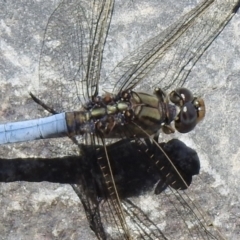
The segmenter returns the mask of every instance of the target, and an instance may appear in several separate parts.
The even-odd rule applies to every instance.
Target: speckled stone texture
[[[200,202],[205,211],[210,212],[215,224],[228,239],[238,239],[240,228],[240,211],[239,207],[240,185],[240,155],[239,132],[240,120],[239,116],[240,76],[240,17],[238,12],[228,25],[204,54],[192,70],[185,85],[199,95],[203,96],[206,102],[206,119],[192,132],[185,135],[175,135],[198,152],[201,162],[201,180],[197,179],[191,186],[190,191]],[[3,122],[35,118],[45,115],[35,107],[27,92],[38,90],[38,65],[44,30],[49,17],[60,1],[29,1],[25,0],[17,1],[12,0],[6,1],[0,0],[0,113],[0,121]],[[45,182],[38,183],[24,182],[7,183],[3,182],[0,185],[0,239],[6,240],[59,239],[95,239],[95,235],[90,229],[80,202],[77,196],[69,185]],[[156,0],[147,0],[133,1],[117,1],[103,59],[102,78],[106,77],[118,62],[143,43],[160,32],[197,4],[200,1]],[[73,153],[71,140],[66,139],[43,141],[10,145],[0,147],[1,158],[62,156]],[[157,205],[157,199],[149,196],[138,200],[155,212],[162,207]],[[177,232],[171,239],[180,239],[181,233]],[[171,216],[167,216],[163,221],[172,221]],[[204,189],[200,184],[206,183]]]

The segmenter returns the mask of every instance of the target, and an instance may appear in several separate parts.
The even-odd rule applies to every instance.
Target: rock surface
[[[190,190],[201,196],[204,210],[211,212],[215,224],[228,239],[237,239],[240,228],[239,204],[240,182],[239,174],[240,168],[240,148],[238,135],[240,123],[239,113],[240,71],[240,49],[239,45],[240,39],[239,29],[240,19],[238,12],[225,29],[216,39],[194,67],[185,85],[205,98],[207,111],[205,120],[192,132],[179,138],[198,152],[202,167],[202,181],[208,185],[206,189],[198,188],[197,183],[192,185]],[[0,112],[1,122],[13,121],[40,117],[41,115],[27,93],[38,88],[38,65],[43,34],[48,18],[60,1],[5,1],[1,0],[0,19],[0,30],[1,34],[0,45],[0,97],[1,101]],[[0,215],[2,216],[0,224],[1,239],[11,240],[16,239],[94,239],[95,235],[90,230],[82,207],[77,196],[69,185],[45,182],[38,183],[20,182],[6,183],[2,182],[0,186]],[[199,1],[164,1],[150,0],[130,1],[117,2],[105,50],[102,77],[106,76],[120,60],[147,40],[167,27],[194,6]],[[71,142],[67,139],[56,140],[0,146],[1,158],[9,158],[34,156],[38,157],[61,156],[72,153]],[[55,90],[49,88],[49,92]]]

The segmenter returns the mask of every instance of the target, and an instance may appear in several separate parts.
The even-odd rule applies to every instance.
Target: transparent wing
[[[186,79],[192,68],[204,52],[232,17],[239,6],[239,1],[218,1],[208,0],[203,2],[182,17],[174,24],[141,46],[120,62],[113,71],[108,78],[107,81],[115,80],[114,91],[116,93],[124,89],[131,89],[137,86],[151,70],[151,81],[154,85],[149,86],[161,85],[160,88],[167,89],[171,86],[172,88],[182,85]]]
[[[52,14],[48,21],[44,36],[39,67],[39,77],[40,81],[39,92],[39,98],[44,100],[50,106],[58,112],[61,112],[65,110],[78,109],[81,103],[85,102],[93,95],[97,94],[98,90],[98,81],[99,81],[103,49],[111,17],[114,1],[110,0],[102,1],[83,1],[75,0],[71,1],[63,0]]]

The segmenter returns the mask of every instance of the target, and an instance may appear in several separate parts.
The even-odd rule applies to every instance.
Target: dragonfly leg
[[[155,88],[154,93],[160,101],[165,103],[169,103],[169,100],[167,94],[164,92],[166,91],[164,91],[160,88]]]
[[[34,95],[30,92],[31,93],[29,93],[34,102],[35,102],[39,105],[43,107],[44,109],[53,114],[57,114],[59,113],[55,111],[55,110],[48,106],[39,99]]]

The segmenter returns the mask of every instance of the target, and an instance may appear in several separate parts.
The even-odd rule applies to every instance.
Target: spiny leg
[[[42,101],[39,99],[34,95],[30,92],[29,93],[30,95],[34,102],[35,102],[39,105],[41,106],[50,113],[51,113],[54,115],[59,113],[52,108],[48,106]]]

